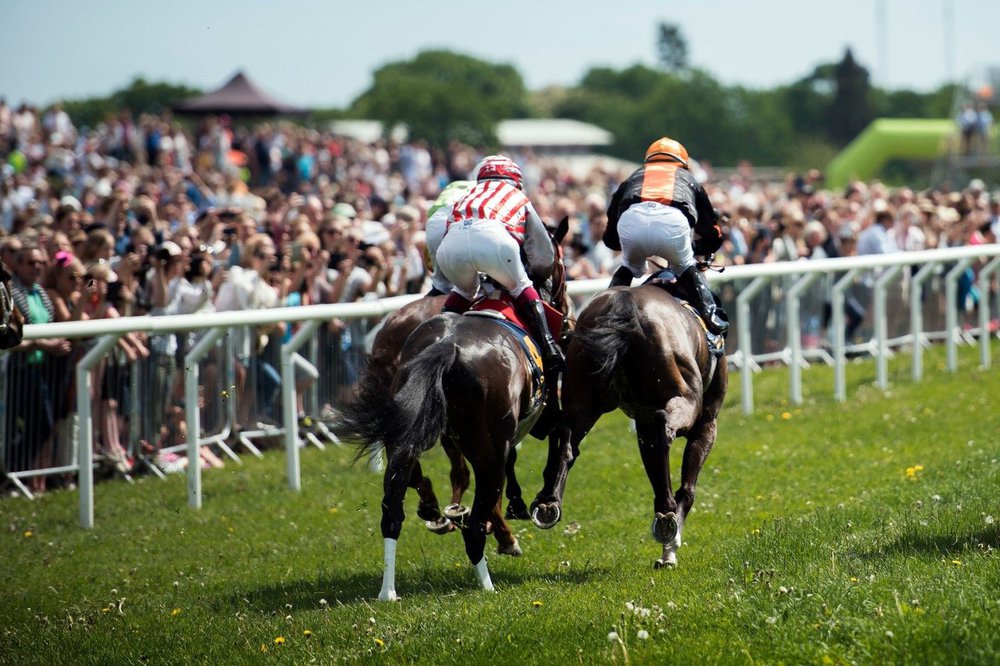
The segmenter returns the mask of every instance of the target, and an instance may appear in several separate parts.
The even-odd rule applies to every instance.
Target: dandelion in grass
[[[333,506],[328,509],[328,513],[331,514],[335,514],[339,513],[339,510],[337,506]]]
[[[277,636],[279,637],[275,637],[274,641],[273,641],[275,645],[283,645],[286,641],[286,639],[282,636]]]
[[[176,616],[180,614],[181,613],[181,609],[179,608],[174,608],[171,612],[171,616]]]
[[[375,638],[374,641],[375,645],[380,648],[384,647],[385,643],[382,639],[378,638]]]
[[[786,411],[781,414],[781,418],[784,420],[789,420],[793,417],[791,413]]]
[[[532,602],[532,607],[534,608],[538,608],[542,607],[543,603],[543,602],[539,600],[535,600],[533,601]]]
[[[985,522],[987,525],[991,525],[995,523],[993,516],[989,515],[988,514],[985,518]]]
[[[637,638],[641,640],[645,640],[649,639],[650,636],[647,630],[639,630],[637,633]]]
[[[956,560],[951,560],[951,564],[955,565],[956,566],[961,567],[963,563],[959,560],[955,559]]]
[[[307,629],[303,631],[303,636],[306,638],[310,638],[313,634],[312,630]]]
[[[607,637],[610,643],[611,642],[621,642],[618,633],[615,631],[610,631]]]
[[[30,530],[28,530],[23,533],[24,538],[29,539],[33,537],[33,532]]]
[[[266,653],[268,650],[267,646],[265,644],[261,644],[260,648],[260,652],[262,653]]]
[[[906,478],[912,481],[914,481],[918,479],[920,473],[924,470],[924,466],[920,465],[914,465],[906,468],[905,473]]]

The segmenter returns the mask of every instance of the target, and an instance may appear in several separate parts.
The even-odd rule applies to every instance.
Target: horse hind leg
[[[664,566],[677,566],[677,551],[682,542],[681,532],[687,516],[693,505],[698,476],[714,443],[716,435],[716,422],[713,418],[710,422],[697,425],[689,434],[683,457],[681,486],[675,495],[676,513],[674,520],[676,524],[676,532],[673,539],[664,542],[663,553],[660,560],[653,565],[657,568]]]
[[[654,563],[654,567],[675,566],[677,562],[676,551],[680,544],[680,535],[683,524],[683,517],[673,493],[669,465],[670,447],[678,429],[691,422],[690,405],[686,400],[672,400],[664,410],[659,410],[650,418],[636,419],[637,438],[641,457],[654,494],[653,510],[654,514],[651,529],[652,537],[664,546],[663,555]]]
[[[426,529],[437,534],[445,534],[454,530],[454,525],[442,514],[439,503],[433,490],[433,485],[429,477],[424,476],[419,461],[415,461],[411,472],[408,487],[415,489],[420,499],[418,504],[417,513],[418,517],[424,520]]]
[[[510,450],[505,467],[506,487],[506,495],[508,503],[504,518],[508,520],[526,520],[530,518],[530,514],[527,506],[522,497],[522,489],[516,477],[515,470],[517,455],[517,447],[515,444]]]
[[[497,553],[501,555],[507,555],[515,557],[521,556],[523,552],[507,521],[506,517],[502,511],[502,499],[498,498],[498,502],[493,509],[492,524],[494,536],[498,544]],[[508,513],[511,510],[508,504]]]
[[[378,597],[380,601],[397,601],[398,597],[395,588],[395,571],[396,549],[404,517],[403,502],[415,460],[408,457],[390,455],[383,482],[383,493],[381,530],[384,541],[384,566],[382,586]]]
[[[445,451],[450,461],[450,480],[452,488],[451,502],[444,508],[444,516],[456,527],[464,529],[471,509],[461,504],[462,497],[470,484],[470,473],[465,458],[454,442],[448,436],[442,436],[441,441],[442,447]]]
[[[490,577],[484,554],[488,520],[491,518],[498,523],[493,527],[507,526],[500,513],[503,481],[503,466],[490,464],[485,461],[473,461],[474,470],[476,475],[476,490],[468,527],[462,530],[467,555],[484,590],[494,592],[495,588]]]

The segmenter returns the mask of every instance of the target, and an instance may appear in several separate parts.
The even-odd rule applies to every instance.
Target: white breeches
[[[642,202],[633,205],[619,217],[618,230],[621,244],[623,263],[636,277],[647,273],[646,258],[653,256],[660,256],[667,260],[669,268],[678,276],[695,263],[692,245],[693,233],[688,220],[679,209],[655,202]]]
[[[426,245],[432,266],[431,284],[440,292],[447,293],[454,287],[441,271],[437,257],[437,253],[446,231],[448,214],[451,209],[448,205],[437,210],[427,221],[425,227]]]
[[[514,297],[518,297],[531,283],[520,257],[520,246],[499,222],[488,220],[475,220],[451,225],[440,244],[435,259],[442,272],[454,285],[454,290],[469,300],[475,299],[479,286],[479,273],[484,273],[498,283]]]

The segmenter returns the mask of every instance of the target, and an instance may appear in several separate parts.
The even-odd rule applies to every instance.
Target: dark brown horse
[[[18,345],[22,342],[24,319],[22,314],[13,302],[10,284],[10,275],[0,263],[0,349],[8,349]]]
[[[544,473],[544,486],[532,503],[532,519],[540,528],[550,528],[560,521],[562,500],[568,473],[578,457],[580,443],[601,415],[619,408],[635,421],[640,454],[653,490],[653,537],[663,545],[663,554],[654,566],[675,565],[684,521],[693,504],[698,475],[715,441],[718,415],[726,393],[728,374],[725,358],[717,360],[710,354],[705,332],[697,316],[684,307],[679,300],[659,286],[645,285],[633,288],[614,288],[597,295],[582,311],[567,346],[567,370],[562,384],[562,415],[550,438],[549,456]],[[671,444],[677,436],[686,437],[680,487],[674,494],[670,478],[669,453]]]
[[[373,394],[389,395],[391,383],[400,365],[400,354],[407,338],[419,325],[441,312],[446,294],[417,299],[388,315],[375,337],[363,379]],[[424,520],[427,528],[436,533],[443,534],[453,530],[455,524],[442,514],[429,477],[425,477],[418,460],[414,465],[409,487],[415,489],[419,495],[418,516]],[[440,441],[451,463],[450,479],[452,491],[449,507],[459,507],[463,496],[470,484],[470,472],[462,454],[446,433]],[[515,472],[517,452],[515,447],[508,456],[506,474],[507,519],[525,520],[530,517]],[[553,275],[546,281],[536,285],[544,299],[561,312],[567,313],[570,305],[565,289],[564,265],[561,260],[556,262]],[[546,437],[555,417],[556,404],[551,403],[532,431],[532,435],[541,439]],[[568,230],[568,218],[563,218],[558,226],[550,234],[555,248],[561,258],[561,243]],[[498,531],[494,533],[502,548],[512,546],[507,534]]]
[[[493,590],[484,555],[486,535],[491,530],[496,534],[501,554],[520,555],[520,548],[505,519],[501,504],[507,463],[515,446],[537,423],[544,409],[538,398],[545,393],[532,379],[533,364],[537,362],[537,348],[521,343],[526,336],[491,318],[446,313],[432,317],[408,335],[398,357],[399,367],[386,391],[384,377],[372,371],[365,374],[341,409],[339,430],[353,434],[362,443],[361,456],[384,447],[387,457],[381,527],[385,550],[385,567],[380,600],[395,600],[395,551],[404,518],[403,499],[408,486],[424,490],[418,514],[426,520],[443,517],[427,481],[419,471],[419,456],[440,440],[460,455],[461,464],[470,464],[477,483],[471,511],[451,513],[462,530],[466,552],[484,589]],[[555,278],[561,282],[565,273],[559,260]],[[562,286],[550,293],[562,293]]]

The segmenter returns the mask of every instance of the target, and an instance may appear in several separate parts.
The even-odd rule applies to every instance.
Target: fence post
[[[80,518],[81,527],[89,529],[94,527],[93,468],[93,432],[91,390],[91,371],[107,354],[123,334],[118,333],[101,336],[94,347],[84,355],[77,366],[76,371],[77,409],[80,424],[79,461]]]
[[[958,306],[957,299],[957,283],[958,279],[971,263],[971,258],[961,259],[947,274],[945,282],[946,288],[946,339],[947,369],[953,373],[957,368],[957,352],[956,343],[957,313]]]
[[[793,404],[800,405],[803,401],[801,379],[801,372],[803,361],[801,346],[800,296],[821,274],[816,272],[807,274],[796,281],[786,293],[786,318],[787,337],[791,348],[790,379],[790,397]]]
[[[910,284],[911,335],[913,339],[912,369],[911,376],[914,381],[919,381],[923,373],[923,318],[922,301],[924,284],[935,272],[938,267],[936,262],[924,264],[911,279]]]
[[[310,320],[305,323],[281,349],[281,355],[282,395],[288,482],[290,489],[297,491],[301,490],[300,468],[298,444],[298,421],[296,411],[296,390],[294,378],[294,361],[292,356],[304,343],[312,339],[322,320]]]
[[[754,279],[736,298],[738,336],[740,352],[743,358],[743,364],[741,370],[742,394],[742,405],[744,414],[749,414],[753,412],[752,357],[750,327],[751,322],[749,300],[770,283],[770,276],[760,276]]]
[[[842,402],[846,400],[845,329],[844,307],[845,303],[844,292],[854,281],[861,269],[854,268],[847,271],[832,287],[831,300],[831,325],[834,331],[833,344],[835,371],[835,400]]]
[[[980,339],[980,355],[982,368],[989,368],[991,364],[990,345],[991,333],[989,329],[990,319],[990,278],[1000,265],[1000,257],[995,257],[980,270],[978,280],[980,296],[979,309]]]
[[[224,332],[225,328],[215,328],[209,330],[187,353],[184,360],[185,380],[185,413],[187,432],[187,456],[188,506],[198,510],[202,505],[201,478],[201,462],[199,453],[200,419],[199,398],[198,394],[200,369],[199,362],[215,344]]]
[[[876,385],[883,390],[888,387],[888,343],[887,300],[886,293],[888,282],[897,277],[904,267],[901,263],[891,267],[876,280],[874,297],[875,323],[877,359]]]

